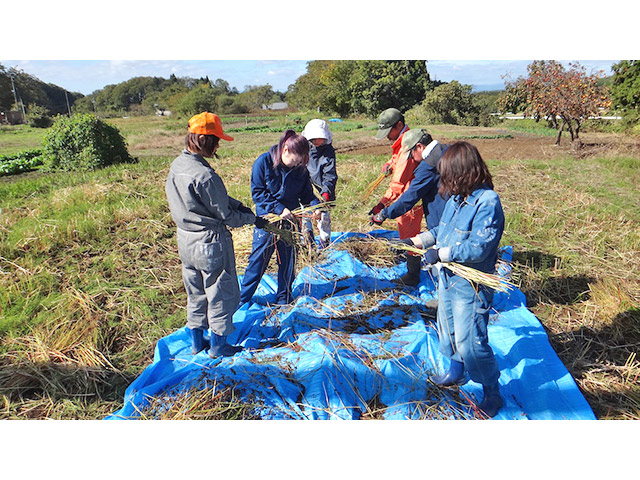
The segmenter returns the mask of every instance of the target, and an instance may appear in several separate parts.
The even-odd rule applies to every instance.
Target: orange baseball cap
[[[188,123],[188,132],[191,133],[207,135],[214,135],[222,139],[229,141],[235,140],[234,138],[224,133],[223,130],[220,118],[216,115],[209,112],[203,112],[192,117]]]

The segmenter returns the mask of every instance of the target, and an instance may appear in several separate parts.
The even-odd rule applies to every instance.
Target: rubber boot
[[[450,386],[459,384],[464,383],[465,378],[465,374],[464,363],[452,359],[449,369],[445,374],[441,375],[436,375],[431,377],[431,381],[437,385],[442,386]]]
[[[234,346],[230,345],[227,341],[227,336],[218,335],[211,331],[211,347],[208,351],[209,357],[214,358],[221,356],[232,356],[241,351],[243,346]]]
[[[421,262],[421,257],[412,255],[407,255],[407,273],[394,281],[396,284],[409,286],[414,287],[418,286],[420,280]]]
[[[192,354],[195,355],[209,346],[208,342],[203,338],[204,331],[201,329],[192,329],[187,327],[191,341],[192,347]]]
[[[503,405],[503,401],[500,395],[498,382],[494,383],[496,384],[490,386],[484,385],[483,386],[484,397],[478,407],[481,410],[489,417],[494,417],[498,412]]]

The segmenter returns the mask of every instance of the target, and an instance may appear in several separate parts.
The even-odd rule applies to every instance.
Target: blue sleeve
[[[332,200],[335,196],[335,192],[338,176],[337,176],[335,152],[332,146],[331,148],[327,150],[324,161],[321,163],[322,167],[322,189],[321,193],[328,193]]]
[[[504,230],[505,219],[499,196],[494,192],[490,190],[491,194],[484,194],[479,203],[471,225],[471,230],[466,240],[458,244],[451,246],[448,253],[448,261],[463,263],[479,263],[484,261],[496,253]]]
[[[388,218],[394,219],[408,212],[424,197],[431,193],[437,193],[439,177],[436,168],[430,165],[423,160],[414,171],[414,178],[412,179],[408,188],[393,204],[385,208],[385,213]]]
[[[251,178],[251,187],[252,197],[256,207],[256,214],[260,214],[273,213],[279,216],[285,208],[267,188],[267,163],[272,158],[266,153],[259,157],[253,164]]]
[[[309,174],[308,170],[304,167],[297,167],[300,168],[301,174],[300,178],[303,183],[302,189],[300,193],[300,202],[304,205],[315,205],[321,203],[314,193]]]

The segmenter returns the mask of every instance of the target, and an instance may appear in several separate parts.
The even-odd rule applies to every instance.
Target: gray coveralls
[[[218,335],[226,336],[234,331],[232,317],[239,303],[240,294],[236,271],[234,249],[231,234],[227,227],[238,227],[255,222],[255,215],[239,201],[229,196],[220,177],[201,155],[194,154],[185,149],[172,163],[165,187],[171,215],[177,226],[177,239],[179,255],[182,262],[183,279],[188,298],[187,303],[187,327],[194,329],[210,329]]]

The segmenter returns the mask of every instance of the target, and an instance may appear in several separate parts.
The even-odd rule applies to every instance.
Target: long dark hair
[[[470,143],[461,141],[453,144],[447,149],[440,159],[438,165],[438,171],[440,174],[440,186],[439,191],[441,195],[459,195],[465,198],[471,194],[477,188],[483,186],[493,189],[492,177],[487,166],[476,147]]]
[[[282,154],[285,144],[287,147],[289,152],[297,156],[302,156],[303,158],[302,166],[306,167],[309,161],[309,142],[304,136],[297,134],[293,129],[287,129],[282,135],[277,146],[276,146],[273,157],[273,166],[277,168],[282,163]]]
[[[201,155],[204,157],[212,157],[215,149],[219,142],[219,137],[212,135],[207,135],[192,133],[187,133],[185,140],[185,146],[190,151]]]

